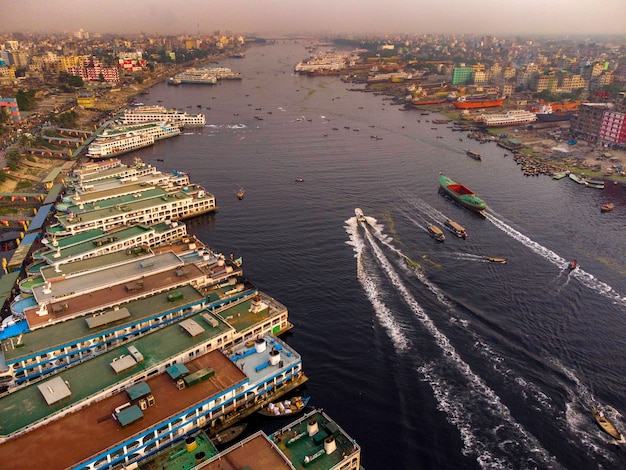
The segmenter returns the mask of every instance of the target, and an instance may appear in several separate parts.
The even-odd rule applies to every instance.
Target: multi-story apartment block
[[[473,74],[473,78],[474,84],[481,85],[487,83],[487,72],[483,70],[478,70],[480,71],[475,71]]]
[[[605,112],[613,110],[613,105],[609,103],[584,103],[580,106],[578,115],[570,121],[571,129],[580,134],[580,137],[590,142],[597,142],[600,132],[603,116]]]
[[[617,145],[622,145],[626,144],[626,113],[615,111],[605,111],[602,116],[599,132],[599,138],[602,142]]]
[[[530,84],[530,89],[536,92],[541,92],[545,90],[554,91],[556,88],[556,80],[553,73],[549,74],[535,74],[532,78]]]
[[[514,67],[507,66],[503,71],[503,77],[506,81],[507,80],[515,78],[517,71]]]
[[[471,67],[462,66],[453,68],[452,73],[452,84],[455,85],[468,84],[472,82],[473,76],[472,78],[473,71]]]
[[[68,72],[72,68],[80,67],[84,60],[83,56],[72,55],[68,56],[64,55],[59,58],[59,67],[61,71]]]
[[[573,90],[585,88],[587,87],[587,81],[578,74],[561,73],[556,77],[558,78],[557,91],[564,92],[572,92]]]

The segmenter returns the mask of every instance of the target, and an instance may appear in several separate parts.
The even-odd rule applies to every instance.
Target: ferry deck
[[[33,384],[0,399],[0,420],[3,424],[1,432],[6,441],[0,443],[0,460],[5,462],[20,455],[20,468],[86,468],[97,459],[103,460],[90,468],[101,468],[126,454],[147,455],[203,425],[226,419],[235,407],[253,406],[250,393],[262,399],[270,400],[291,389],[284,384],[292,380],[298,385],[307,379],[301,373],[291,376],[302,367],[299,355],[277,339],[268,337],[267,342],[273,347],[260,353],[244,344],[231,348],[231,359],[219,350],[205,352],[213,338],[210,325],[199,313],[192,318],[197,327],[185,329],[180,323],[170,325],[138,339],[132,343],[143,359],[126,368],[114,368],[117,360],[121,360],[127,348],[121,347],[66,370],[49,380]],[[152,404],[130,422],[124,423],[111,416],[133,399],[129,389],[140,384],[149,391]],[[214,369],[214,376],[181,388],[168,371],[164,372],[166,367],[183,363],[190,374],[207,369]],[[269,358],[275,350],[282,351],[279,364],[272,366]],[[23,449],[37,449],[41,451],[23,453]],[[110,457],[98,457],[103,451]],[[86,465],[73,466],[82,460]],[[69,435],[72,445],[67,446]]]

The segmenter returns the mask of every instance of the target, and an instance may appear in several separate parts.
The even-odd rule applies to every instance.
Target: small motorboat
[[[486,257],[486,259],[490,262],[505,264],[506,264],[508,259],[503,257]]]
[[[365,223],[366,221],[365,217],[362,210],[359,208],[355,208],[355,215],[358,223]]]
[[[297,178],[296,177],[295,182],[300,182],[298,183],[303,182],[304,182],[304,179],[302,178]]]
[[[623,441],[623,436],[605,414],[604,411],[594,407],[593,412],[595,420],[599,427],[606,433],[618,441]]]
[[[258,413],[264,416],[273,417],[278,417],[293,416],[302,412],[303,412],[311,397],[294,396],[296,397],[273,403],[270,403],[266,406],[260,409]]]
[[[243,434],[247,427],[247,423],[242,423],[230,427],[221,431],[217,433],[211,437],[212,442],[216,445],[222,445],[227,444],[233,441]]]
[[[427,229],[430,235],[436,240],[440,242],[442,242],[445,240],[445,236],[443,232],[440,228],[435,225],[428,225]]]
[[[568,269],[571,270],[573,270],[577,268],[578,266],[578,264],[576,260],[572,260],[568,265]]]
[[[466,154],[470,157],[476,160],[482,160],[480,153],[468,149],[467,151],[466,149]]]
[[[603,204],[601,207],[601,212],[608,212],[614,209],[614,203],[610,202],[612,203]]]
[[[245,196],[245,192],[243,188],[239,188],[237,191],[237,197],[239,200],[243,200]]]
[[[446,227],[448,227],[457,237],[465,239],[467,238],[467,234],[466,229],[450,219],[447,219],[445,223]]]

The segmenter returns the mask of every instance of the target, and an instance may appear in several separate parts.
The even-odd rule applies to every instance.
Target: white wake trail
[[[487,404],[487,408],[491,407],[494,416],[507,422],[511,429],[520,434],[519,445],[524,445],[527,453],[539,457],[547,464],[558,467],[556,460],[542,447],[537,439],[514,420],[507,406],[503,404],[499,398],[459,355],[447,337],[437,329],[435,325],[405,286],[390,262],[375,242],[375,238],[365,229],[365,237],[384,272],[410,309],[428,331],[441,350],[448,363],[453,365],[467,380],[468,386],[473,390],[468,393],[475,399],[480,396]],[[426,374],[427,368],[421,370],[429,380],[437,397],[444,401],[439,401],[441,408],[445,410],[450,418],[460,430],[466,447],[466,451],[472,453],[479,452],[479,463],[484,464],[485,468],[490,467],[495,463],[492,452],[500,453],[495,449],[487,453],[485,449],[486,442],[481,442],[475,431],[466,420],[473,413],[462,400],[455,400],[455,412],[451,414],[451,410],[446,403],[455,399],[444,391],[447,387],[436,385],[441,380],[435,380],[435,374],[431,371]],[[483,408],[483,413],[488,409]]]
[[[485,216],[492,224],[542,257],[563,270],[567,269],[569,262],[551,250],[537,243],[494,216],[486,212]],[[569,274],[578,280],[587,287],[619,304],[626,306],[626,297],[620,294],[607,284],[599,280],[594,276],[580,268],[580,265]]]

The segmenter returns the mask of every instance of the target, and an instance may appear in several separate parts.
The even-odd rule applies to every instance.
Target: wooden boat
[[[264,416],[273,417],[280,417],[293,416],[302,412],[303,412],[311,397],[305,397],[297,396],[278,402],[269,404],[265,407],[261,408],[258,413]]]
[[[465,239],[467,238],[467,234],[466,229],[450,219],[447,219],[445,223],[446,227],[448,227],[457,237]]]
[[[467,151],[466,149],[466,154],[470,157],[476,160],[482,160],[480,153],[468,149]]]
[[[585,179],[576,174],[572,173],[571,172],[568,176],[569,178],[579,184],[584,184],[586,183]]]
[[[601,212],[608,212],[614,209],[614,203],[610,202],[612,203],[603,204],[601,207]]]
[[[491,262],[505,264],[507,263],[507,258],[501,257],[486,257],[487,260]]]
[[[576,260],[572,260],[568,265],[568,269],[571,270],[573,270],[577,268],[578,266],[578,264]]]
[[[244,199],[245,195],[245,192],[243,188],[239,188],[237,192],[237,196],[239,200],[240,200]]]
[[[212,436],[211,439],[215,445],[222,445],[227,444],[233,441],[243,434],[247,427],[247,423],[242,423],[230,427],[219,432]]]
[[[445,240],[445,236],[442,230],[438,227],[434,225],[428,225],[427,229],[430,235],[436,240],[440,242],[442,242]]]
[[[593,412],[595,420],[599,427],[606,433],[615,439],[621,441],[624,439],[622,435],[615,426],[604,413],[603,411],[597,408],[593,408]]]
[[[568,174],[567,172],[558,172],[553,174],[552,175],[552,179],[558,180],[563,178],[569,175]]]

